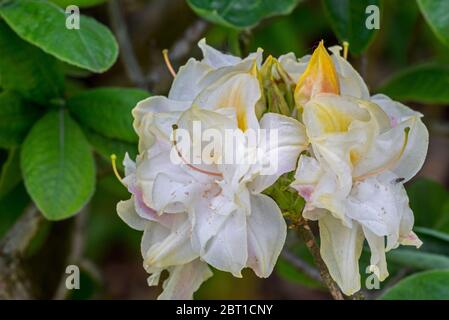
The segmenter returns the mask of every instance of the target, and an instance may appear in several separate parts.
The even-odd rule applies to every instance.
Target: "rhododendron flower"
[[[145,232],[141,243],[145,269],[151,274],[148,281],[150,285],[157,285],[161,271],[169,270],[169,277],[164,283],[164,290],[159,298],[191,298],[193,293],[211,274],[207,264],[241,278],[242,268],[249,267],[260,277],[268,277],[271,273],[285,241],[287,227],[276,202],[261,192],[275,182],[279,176],[295,169],[298,157],[307,145],[304,126],[293,118],[268,112],[259,120],[258,116],[262,93],[257,72],[261,62],[261,52],[255,53],[242,60],[232,56],[222,54],[206,45],[202,40],[199,44],[205,57],[201,62],[191,59],[179,71],[167,98],[160,96],[152,97],[139,103],[133,112],[135,129],[139,136],[139,153],[135,165],[128,157],[125,161],[126,177],[122,180],[132,194],[131,199],[118,204],[118,214],[132,227]],[[193,135],[194,122],[200,122],[202,130],[213,129],[224,135],[224,130],[233,130],[242,137],[235,148],[255,161],[251,162],[223,163],[215,160],[225,158],[228,148],[215,148],[211,150],[211,161],[192,162],[184,158],[185,149],[176,138],[176,130],[185,130]],[[277,132],[278,140],[274,144],[269,135],[258,137],[255,144],[249,145],[245,136],[260,129]],[[271,161],[277,162],[269,173],[263,169],[272,165]]]
[[[360,289],[359,260],[365,238],[371,251],[371,269],[381,281],[388,276],[385,253],[401,245],[421,246],[421,242],[412,230],[414,221],[403,184],[416,174],[424,162],[428,144],[428,132],[421,120],[422,115],[383,95],[371,96],[362,78],[340,54],[341,47],[330,47],[331,57],[321,42],[313,54],[298,60],[292,53],[276,58],[269,56],[263,65],[261,49],[244,59],[220,53],[202,40],[198,43],[205,57],[200,61],[191,58],[176,75],[168,97],[154,96],[140,102],[133,111],[135,129],[139,137],[139,153],[135,163],[126,157],[124,183],[132,195],[130,200],[118,203],[118,215],[133,228],[143,231],[142,252],[149,285],[156,285],[163,270],[170,272],[163,285],[162,299],[191,298],[200,285],[212,275],[209,265],[239,277],[243,268],[249,267],[260,277],[268,277],[271,273],[286,239],[286,224],[276,201],[261,193],[274,184],[282,174],[295,171],[295,179],[291,185],[306,202],[302,214],[303,218],[318,221],[320,233],[320,252],[330,274],[345,294],[351,295]],[[227,132],[232,132],[230,141]]]
[[[428,132],[421,120],[422,115],[382,95],[368,97],[366,86],[352,67],[334,51],[332,59],[321,43],[310,59],[304,72],[296,76],[299,80],[296,89],[297,106],[303,109],[302,118],[310,145],[310,156],[302,155],[292,185],[306,201],[303,218],[319,221],[322,257],[333,277],[345,294],[352,294],[360,289],[360,281],[358,261],[365,237],[371,250],[371,270],[383,281],[388,275],[385,253],[401,244],[420,246],[421,242],[412,231],[413,216],[403,184],[414,176],[423,164],[428,147]],[[302,59],[297,62],[289,61],[287,65],[289,70],[300,70],[303,66]]]

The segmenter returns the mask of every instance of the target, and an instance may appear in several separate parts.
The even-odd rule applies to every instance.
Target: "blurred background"
[[[56,222],[38,218],[29,212],[31,200],[20,174],[18,152],[20,145],[0,148],[0,165],[2,172],[14,177],[0,179],[0,235],[3,239],[3,253],[0,259],[0,290],[7,297],[90,299],[153,299],[160,293],[160,287],[147,287],[139,248],[141,233],[130,229],[118,218],[115,208],[117,201],[129,198],[129,194],[114,176],[107,155],[109,151],[135,154],[136,144],[128,142],[119,146],[96,141],[88,137],[93,146],[96,165],[96,187],[91,199],[78,215]],[[155,95],[166,95],[172,82],[161,52],[167,48],[175,71],[191,57],[202,58],[196,43],[202,38],[219,50],[244,55],[261,47],[265,57],[294,52],[297,57],[310,54],[322,38],[327,47],[342,43],[345,36],[334,16],[356,7],[349,1],[297,1],[283,14],[267,14],[251,26],[236,27],[231,24],[205,20],[194,9],[208,1],[164,0],[112,0],[81,8],[81,14],[92,17],[107,26],[116,37],[119,47],[119,57],[106,72],[99,73],[62,63],[65,79],[64,100],[88,90],[103,87],[138,88]],[[383,92],[424,114],[424,121],[430,130],[430,145],[426,163],[417,177],[406,185],[421,237],[428,238],[432,246],[423,248],[432,258],[403,253],[388,256],[391,276],[380,288],[392,286],[407,275],[439,266],[449,268],[449,221],[449,65],[449,25],[442,40],[434,26],[427,21],[419,2],[404,0],[366,1],[380,6],[380,29],[366,36],[354,29],[350,34],[349,60],[364,78],[372,93]],[[294,266],[296,258],[311,263],[311,258],[294,234],[290,234],[286,245],[295,258],[283,257],[269,279],[259,279],[248,269],[241,280],[214,269],[214,276],[204,284],[194,297],[201,299],[329,299],[330,295],[318,281],[304,274]],[[31,236],[23,240],[26,244],[19,254],[11,254],[4,246],[16,236],[17,224],[24,213],[37,221],[36,226],[29,226]],[[69,262],[81,266],[81,290],[66,291],[64,268]],[[249,17],[257,10],[244,5],[252,1],[240,1]],[[7,13],[2,18],[20,35]],[[368,298],[375,298],[380,294],[376,291],[364,292]],[[53,1],[63,7],[77,1]],[[367,265],[368,261],[364,256],[361,271]],[[0,46],[0,59],[4,59],[4,49]],[[74,117],[79,123],[82,116]]]

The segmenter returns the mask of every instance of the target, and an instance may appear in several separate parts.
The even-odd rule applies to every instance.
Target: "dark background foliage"
[[[388,254],[390,277],[378,290],[363,290],[366,298],[449,298],[449,166],[449,1],[441,0],[278,0],[214,0],[0,0],[0,237],[0,298],[68,298],[77,299],[100,298],[154,298],[160,288],[147,288],[139,250],[140,234],[128,228],[116,215],[115,206],[118,201],[130,197],[114,176],[109,159],[112,152],[118,155],[119,168],[125,152],[135,155],[137,138],[132,128],[131,110],[137,102],[151,95],[166,94],[173,79],[163,61],[161,51],[167,47],[175,70],[191,56],[200,57],[196,42],[204,36],[213,47],[239,55],[263,47],[265,56],[277,56],[292,51],[299,57],[311,53],[321,39],[329,46],[349,41],[350,60],[366,81],[371,91],[385,93],[423,113],[431,135],[428,158],[418,177],[406,185],[416,220],[416,231],[425,244],[420,250],[401,248]],[[270,279],[260,280],[247,270],[241,280],[219,271],[197,293],[196,298],[222,299],[259,298],[330,298],[321,283],[294,267],[298,259],[311,263],[311,257],[295,237],[288,237],[287,246],[293,255],[283,255]],[[78,264],[81,269],[81,289],[67,292],[64,285],[66,264]],[[80,30],[65,29],[66,16],[64,9],[73,3],[81,8]],[[380,7],[380,30],[366,30],[366,7],[372,4]],[[362,275],[368,263],[368,253],[364,252],[361,265]]]

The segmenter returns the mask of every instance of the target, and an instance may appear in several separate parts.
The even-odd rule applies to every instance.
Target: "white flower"
[[[321,45],[315,52],[303,74],[299,76],[297,105],[303,108],[302,117],[310,144],[310,156],[301,155],[292,185],[307,202],[302,216],[319,222],[321,245],[321,254],[332,276],[346,295],[352,294],[360,289],[360,279],[358,261],[365,238],[371,250],[371,270],[383,281],[388,275],[385,253],[401,244],[420,246],[421,242],[412,231],[413,216],[403,184],[416,174],[424,162],[428,144],[428,132],[421,120],[422,115],[382,95],[368,97],[366,87],[360,77],[345,60],[334,54],[332,61]]]
[[[245,59],[224,55],[200,42],[204,57],[202,61],[191,59],[179,71],[167,98],[160,96],[151,97],[139,103],[133,111],[135,129],[139,136],[139,154],[134,165],[128,158],[125,164],[127,168],[124,182],[133,196],[129,200],[118,204],[118,213],[129,225],[144,232],[142,247],[145,269],[150,273],[149,284],[154,285],[158,283],[160,272],[166,268],[171,274],[164,284],[164,291],[159,298],[191,298],[193,293],[211,274],[206,264],[240,277],[242,268],[251,267],[259,277],[269,277],[285,241],[286,233],[286,224],[276,203],[261,192],[275,182],[280,175],[295,169],[298,156],[306,146],[304,126],[294,119],[277,114],[267,113],[259,121],[257,116],[262,96],[257,70],[261,62],[261,52],[252,54]],[[229,163],[211,162],[191,163],[183,158],[185,150],[173,140],[173,125],[194,135],[193,126],[194,121],[200,121],[202,131],[212,128],[223,134],[228,128],[245,138],[238,140],[237,151],[256,160],[252,163]],[[246,139],[250,132],[258,130],[277,131],[279,139],[276,144],[267,137],[258,138],[256,145],[249,145]],[[214,148],[212,160],[225,157],[226,149]],[[272,164],[273,159],[279,160],[275,171],[267,174],[265,167]],[[173,155],[177,156],[177,162],[172,161]],[[191,280],[186,282],[186,274]]]

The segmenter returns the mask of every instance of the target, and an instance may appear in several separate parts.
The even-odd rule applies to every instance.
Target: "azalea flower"
[[[310,145],[309,154],[301,156],[292,186],[306,201],[303,218],[319,221],[321,253],[331,275],[345,294],[351,295],[360,289],[360,279],[358,262],[365,238],[371,250],[371,270],[383,281],[388,275],[385,253],[401,244],[419,247],[422,243],[413,232],[413,215],[403,183],[411,179],[420,169],[425,159],[428,143],[428,132],[421,120],[421,114],[383,95],[368,96],[366,86],[353,68],[338,53],[338,49],[332,48],[334,54],[331,58],[321,42],[311,58],[306,57],[296,62],[292,55],[281,59],[285,66],[298,80],[295,92],[296,105],[302,109],[302,118]]]
[[[260,118],[264,106],[258,72],[261,62],[261,52],[253,53],[244,59],[222,54],[201,41],[199,45],[205,58],[199,62],[191,58],[177,73],[168,97],[158,96],[151,97],[139,103],[133,111],[135,129],[139,136],[139,154],[134,164],[129,158],[125,158],[126,176],[123,181],[132,195],[131,199],[118,204],[117,209],[120,217],[133,228],[144,231],[142,242],[142,252],[145,268],[151,275],[148,281],[149,285],[156,285],[163,270],[169,270],[169,277],[164,283],[164,292],[158,297],[164,299],[192,298],[193,292],[212,274],[207,264],[241,278],[242,268],[249,267],[260,277],[268,277],[271,273],[285,241],[286,225],[280,210],[275,201],[260,193],[274,183],[280,175],[294,170],[299,155],[307,146],[304,126],[295,119],[278,114],[266,113]],[[237,132],[239,136],[235,150],[224,148],[213,148],[209,160],[189,161],[183,156],[191,149],[183,147],[176,137],[176,130],[184,130],[194,136],[194,122],[201,122],[201,130],[213,129],[224,135],[225,129]],[[250,162],[223,163],[217,160],[226,157],[228,151],[242,151],[237,156],[254,160]],[[260,129],[267,130],[267,136],[258,137],[255,144],[249,144],[249,134]],[[278,132],[278,141],[272,141],[270,131]],[[273,166],[276,170],[267,172],[266,168]],[[192,149],[196,142],[191,140]]]

